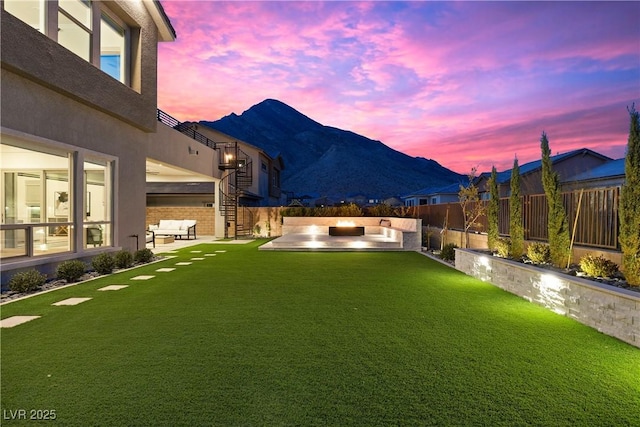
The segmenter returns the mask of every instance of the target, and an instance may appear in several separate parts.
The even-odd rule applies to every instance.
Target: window
[[[119,24],[112,18],[103,12],[101,18],[100,56],[100,69],[117,80],[126,83],[125,79],[126,75],[125,70],[125,33],[124,26]]]
[[[277,169],[273,169],[272,180],[272,186],[275,187],[280,187],[280,171]]]
[[[3,5],[4,9],[16,17],[54,40],[80,57],[96,66],[115,79],[125,84],[130,84],[129,73],[128,47],[130,38],[130,29],[107,8],[108,2],[102,2],[83,0],[4,0]],[[46,17],[53,16],[50,20],[58,22],[47,22]],[[99,26],[94,17],[100,17]]]
[[[91,27],[92,12],[90,3],[88,1],[76,0],[59,0],[58,25],[58,43],[76,54],[87,61],[91,63],[91,38],[92,34]]]
[[[71,164],[70,153],[34,149],[6,144],[12,139],[3,135],[3,142],[0,146],[1,162],[0,187],[2,191],[2,205],[4,209],[1,222],[2,228],[1,255],[2,259],[17,256],[35,256],[70,251],[72,247],[73,226],[72,219],[72,195],[70,189]]]
[[[41,32],[45,34],[45,24],[44,20],[45,14],[45,0],[4,0],[4,9],[9,13]]]
[[[84,161],[84,235],[84,244],[85,248],[109,245],[111,244],[111,187],[110,183],[111,169],[111,162],[109,162],[89,157]]]

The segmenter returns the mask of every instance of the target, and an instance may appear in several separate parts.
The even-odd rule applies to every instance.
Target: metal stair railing
[[[236,141],[232,146],[225,146],[225,153],[230,150],[234,152],[233,159],[227,159],[223,155],[220,160],[224,160],[224,164],[221,163],[220,168],[226,170],[232,170],[228,174],[224,176],[220,182],[219,187],[221,203],[220,206],[220,211],[225,220],[225,238],[229,237],[229,228],[233,226],[234,232],[234,237],[245,236],[248,231],[243,216],[242,221],[238,221],[238,210],[240,198],[243,192],[252,185],[252,161],[251,157],[239,148]]]
[[[157,120],[165,125],[174,129],[210,148],[216,149],[218,144],[202,134],[196,131],[187,124],[181,122],[176,119],[165,112],[157,108]]]

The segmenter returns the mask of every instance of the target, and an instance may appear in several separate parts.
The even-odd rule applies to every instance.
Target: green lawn
[[[2,318],[17,315],[42,315],[40,319],[1,332],[1,369],[3,425],[35,424],[7,419],[18,410],[55,410],[58,425],[225,426],[323,425],[340,426],[441,425],[640,426],[640,350],[569,319],[550,312],[415,253],[312,253],[258,252],[258,242],[244,245],[201,245],[181,250],[175,258],[2,306]],[[228,251],[187,266],[174,266],[177,262],[217,250]],[[93,297],[90,301],[71,307],[55,307],[50,304],[71,297]],[[121,291],[97,292],[107,284],[129,284]],[[156,274],[156,278],[144,282],[128,280],[140,274]],[[155,273],[156,268],[177,267],[171,273]]]

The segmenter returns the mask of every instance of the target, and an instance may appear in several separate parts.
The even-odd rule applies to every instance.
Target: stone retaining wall
[[[560,314],[564,315],[635,346],[640,348],[640,293],[635,292],[549,271],[519,263],[463,249],[456,249],[455,268],[466,274],[487,282]]]

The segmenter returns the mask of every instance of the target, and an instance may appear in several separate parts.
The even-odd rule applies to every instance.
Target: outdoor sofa
[[[181,240],[183,236],[189,239],[192,237],[196,240],[196,220],[160,220],[158,224],[149,226],[149,231],[153,231],[156,236],[173,236]]]

